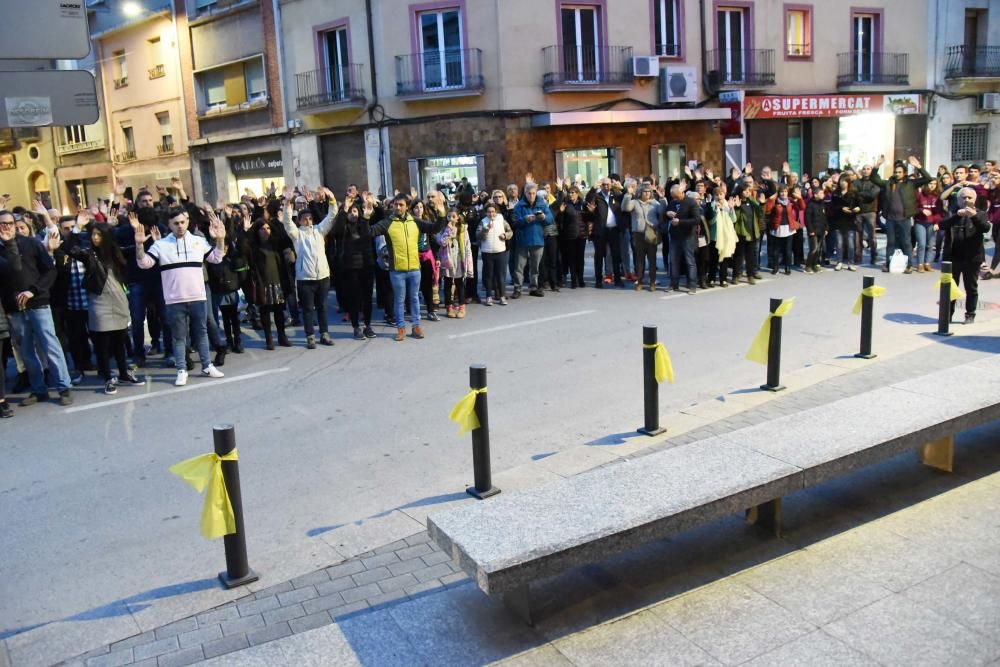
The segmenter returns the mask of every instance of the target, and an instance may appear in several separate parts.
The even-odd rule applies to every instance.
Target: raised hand
[[[150,232],[150,236],[154,242],[161,239],[161,235],[160,230],[158,226],[154,224],[151,227]]]
[[[126,189],[125,181],[119,178],[115,178],[114,192],[115,196],[120,198],[124,193]]]
[[[142,246],[149,237],[147,235],[135,212],[130,212],[128,218],[129,224],[132,228],[134,233],[134,238],[137,246]],[[152,229],[156,229],[155,225]]]
[[[55,252],[63,243],[62,238],[58,230],[53,229],[47,233],[46,240],[46,245],[50,254]]]
[[[226,229],[224,224],[213,211],[209,217],[210,221],[209,228],[209,232],[212,238],[216,240],[217,243],[223,241],[226,236]]]

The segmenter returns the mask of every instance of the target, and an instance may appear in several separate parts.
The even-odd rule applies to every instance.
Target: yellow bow
[[[874,285],[863,289],[857,298],[853,307],[853,314],[858,316],[861,312],[862,306],[862,297],[866,296],[873,298],[877,298],[881,296],[885,293],[886,289],[885,287],[877,286]]]
[[[674,372],[671,359],[663,343],[657,343],[655,344],[643,344],[643,349],[655,349],[655,375],[657,383],[661,383],[665,380],[672,384],[674,381]]]
[[[955,301],[963,298],[966,296],[964,291],[960,289],[954,280],[953,275],[949,273],[942,273],[940,280],[939,285],[950,284],[950,301]]]
[[[235,461],[239,459],[235,447],[230,453],[221,457],[214,453],[200,455],[180,462],[170,467],[170,472],[180,477],[201,493],[208,487],[201,516],[201,531],[203,536],[210,540],[236,532],[235,519],[232,507],[222,472],[221,461]]]
[[[753,341],[746,355],[746,359],[762,364],[767,365],[768,351],[770,337],[770,323],[773,318],[778,317],[782,317],[790,311],[794,303],[794,297],[792,298],[783,300],[775,312],[769,314],[760,328]]]
[[[480,427],[480,423],[474,409],[477,394],[487,392],[485,387],[481,389],[474,389],[467,393],[454,407],[451,411],[449,418],[460,425],[459,435],[476,429]]]

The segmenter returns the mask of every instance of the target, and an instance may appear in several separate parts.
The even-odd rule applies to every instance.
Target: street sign
[[[0,15],[5,17],[4,37],[0,42],[0,59],[31,59],[50,60],[57,59],[74,60],[86,58],[90,50],[88,21],[85,0],[0,0]]]
[[[88,70],[41,70],[24,72],[0,72],[0,127],[24,127],[89,125],[97,122],[99,117],[95,79]]]

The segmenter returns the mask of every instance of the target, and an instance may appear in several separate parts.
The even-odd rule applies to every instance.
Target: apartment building
[[[135,192],[142,187],[170,186],[172,178],[179,178],[187,190],[191,192],[191,165],[188,153],[184,108],[189,102],[183,95],[178,55],[178,41],[170,2],[159,0],[142,4],[107,0],[107,10],[116,18],[123,13],[126,17],[105,30],[91,36],[99,65],[103,108],[114,176],[121,179]]]
[[[11,206],[18,205],[30,208],[33,200],[37,197],[48,207],[60,207],[62,201],[55,181],[56,162],[53,139],[53,129],[45,127],[37,128],[0,128],[0,193],[11,196]]]
[[[174,0],[181,50],[180,54],[188,103],[184,120],[189,134],[194,186],[200,200],[214,202],[221,198],[234,202],[247,189],[259,195],[272,186],[280,191],[287,181],[294,180],[294,166],[290,158],[290,137],[286,126],[276,7],[274,0]]]

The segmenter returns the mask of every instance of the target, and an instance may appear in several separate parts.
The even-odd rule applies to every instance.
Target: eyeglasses
[[[12,227],[16,224],[12,221],[0,221],[0,227]]]

